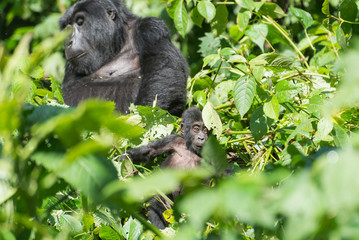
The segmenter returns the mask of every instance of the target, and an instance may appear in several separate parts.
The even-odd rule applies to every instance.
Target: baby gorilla
[[[166,159],[161,165],[161,167],[167,167],[185,169],[193,168],[199,165],[201,160],[200,154],[203,146],[208,137],[208,131],[203,122],[202,118],[202,114],[199,109],[192,107],[183,113],[182,118],[181,131],[182,135],[175,134],[168,136],[144,146],[127,151],[128,156],[136,163],[141,162],[147,162],[153,160],[156,156],[161,156],[167,153],[169,154]],[[159,200],[152,198],[150,201],[148,216],[150,221],[159,228],[161,229],[165,228],[167,223],[162,214],[167,208],[165,204],[166,202],[163,198],[158,198]],[[170,194],[168,197],[174,200],[179,195],[180,190]]]

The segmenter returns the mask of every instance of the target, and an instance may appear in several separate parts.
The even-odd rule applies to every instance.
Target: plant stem
[[[287,40],[294,49],[298,54],[300,57],[301,61],[303,61],[305,66],[309,69],[310,68],[308,62],[307,62],[305,57],[302,53],[297,47],[294,43],[289,37],[289,34],[277,23],[269,16],[264,16],[263,14],[263,18],[266,20],[276,28]]]

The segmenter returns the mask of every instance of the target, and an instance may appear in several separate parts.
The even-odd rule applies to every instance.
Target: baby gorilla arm
[[[148,162],[154,159],[155,157],[160,156],[166,153],[171,153],[176,150],[173,148],[180,143],[184,142],[182,137],[178,135],[174,134],[165,137],[154,142],[149,143],[148,145],[133,149],[127,151],[127,155],[131,158],[132,161],[136,163],[143,162]],[[124,155],[121,159],[122,160],[126,158]]]

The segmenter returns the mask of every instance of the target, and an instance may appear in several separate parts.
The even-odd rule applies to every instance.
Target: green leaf
[[[192,20],[197,26],[202,27],[202,23],[204,19],[202,15],[200,15],[199,11],[198,13],[198,8],[196,7],[191,10],[191,15],[190,15]]]
[[[354,22],[358,14],[358,7],[355,0],[343,0],[340,5],[338,10],[339,10],[339,17],[345,20]]]
[[[275,3],[271,2],[265,2],[262,6],[259,11],[262,14],[267,15],[273,18],[274,19],[279,19],[286,16],[285,12],[284,12],[280,6]]]
[[[285,68],[291,68],[294,62],[294,60],[286,56],[275,53],[264,53],[266,54],[262,54],[253,59],[249,62],[251,66],[273,66]]]
[[[310,119],[305,120],[300,123],[292,133],[288,137],[286,142],[289,143],[290,140],[294,138],[297,134],[301,134],[302,135],[308,133],[310,130],[310,128],[308,128],[308,124],[309,126],[313,121],[315,119],[310,118]]]
[[[252,14],[251,13],[250,11],[244,11],[241,9],[238,14],[237,17],[237,23],[240,31],[244,32],[244,31],[247,27]]]
[[[207,0],[202,0],[204,1],[200,1],[197,6],[198,10],[199,13],[209,22],[215,17],[216,13],[216,9],[214,5],[209,1]]]
[[[238,79],[235,84],[234,89],[234,100],[236,107],[238,110],[242,118],[247,112],[250,108],[252,104],[254,97],[256,89],[256,83],[254,77],[251,75],[245,75]]]
[[[90,230],[94,223],[94,217],[90,214],[86,212],[83,215],[83,219],[82,217],[83,223],[83,231],[87,232],[88,231]]]
[[[253,1],[251,0],[236,0],[236,3],[241,7],[249,10],[253,10],[255,7],[255,5]]]
[[[230,36],[233,40],[237,41],[243,36],[243,32],[240,30],[238,25],[235,25],[231,26],[231,27],[229,31]]]
[[[341,26],[339,26],[336,32],[336,38],[338,43],[342,49],[346,49],[347,47],[347,42],[344,31],[343,30]]]
[[[51,88],[54,94],[54,96],[59,102],[59,103],[63,104],[64,102],[63,98],[62,93],[61,85],[59,83],[54,77],[50,76],[49,78],[51,83]]]
[[[255,24],[251,25],[246,29],[245,34],[245,35],[249,37],[251,41],[258,45],[260,49],[264,52],[264,45],[268,32],[268,28],[266,24],[261,24]]]
[[[337,124],[335,122],[333,126],[334,130],[333,136],[335,144],[335,145],[339,147],[343,147],[347,145],[349,141],[349,137],[344,129]]]
[[[220,59],[220,56],[217,54],[213,54],[206,56],[203,60],[203,64],[202,68],[204,68],[208,63],[210,67],[214,66]]]
[[[278,82],[275,87],[276,96],[278,100],[279,103],[289,102],[293,99],[292,98],[296,91],[295,91],[297,88],[294,84],[289,81],[284,80],[279,82]]]
[[[183,0],[181,0],[176,6],[174,14],[174,20],[175,26],[178,31],[183,38],[185,37],[186,32],[188,24],[188,15],[186,9],[184,5]]]
[[[132,163],[129,159],[124,159],[121,164],[121,176],[124,177],[131,175],[135,170],[135,169]]]
[[[207,94],[203,91],[196,91],[193,95],[195,101],[199,104],[204,107],[207,102],[206,95]]]
[[[228,21],[228,11],[226,5],[222,4],[224,5],[219,5],[216,10],[216,14],[214,19],[211,22],[211,26],[212,30],[216,36],[220,35],[222,33],[226,30]]]
[[[267,118],[263,111],[263,109],[262,107],[258,107],[253,113],[250,118],[250,129],[254,138],[256,142],[262,138],[268,131],[269,127],[273,122],[274,121],[268,118]]]
[[[175,218],[173,213],[173,209],[167,209],[167,210],[163,212],[163,216],[166,221],[170,223],[175,223]]]
[[[306,29],[310,27],[314,22],[313,18],[312,18],[311,14],[301,9],[297,8],[291,6],[289,9],[292,14],[297,18],[304,27]]]
[[[264,73],[265,68],[262,66],[253,66],[253,68],[252,73],[256,80],[259,82],[262,80]]]
[[[315,135],[318,139],[326,141],[327,139],[328,141],[328,136],[331,131],[332,131],[333,127],[333,121],[331,117],[325,117],[320,119],[318,124],[317,127],[317,131],[315,134]]]
[[[142,230],[142,225],[131,217],[129,219],[123,227],[120,232],[122,236],[129,240],[138,240],[141,234]]]
[[[276,97],[277,96],[273,96],[269,102],[264,103],[264,107],[263,108],[265,115],[273,119],[278,120],[280,107],[279,103]]]
[[[103,224],[101,224],[101,226],[99,234],[100,238],[104,240],[121,240],[119,233],[112,228]]]
[[[65,160],[65,154],[61,152],[57,152],[51,148],[48,150],[39,150],[32,155],[31,159],[35,161],[54,173],[88,196],[95,200],[99,197],[101,197],[101,192],[104,186],[118,179],[117,175],[117,171],[113,164],[110,161],[103,157],[90,155],[82,157],[71,163],[67,163]]]
[[[73,236],[82,233],[82,227],[80,221],[74,217],[70,215],[66,214],[59,216],[59,221],[61,225],[63,230],[68,230],[71,236]]]
[[[328,15],[330,15],[329,5],[329,1],[328,0],[324,0],[323,4],[322,5],[322,9],[321,9],[323,14]]]
[[[203,166],[211,172],[214,173],[220,173],[225,170],[228,164],[225,151],[218,142],[211,134],[204,145],[201,153],[202,157],[201,164]]]
[[[215,110],[210,102],[207,102],[203,109],[202,114],[203,121],[208,130],[212,130],[212,133],[217,136],[218,139],[221,136],[222,132],[222,123],[220,118],[218,114]]]

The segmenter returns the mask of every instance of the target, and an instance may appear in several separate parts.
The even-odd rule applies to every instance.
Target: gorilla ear
[[[182,121],[181,126],[181,132],[183,136],[184,134],[184,123]]]
[[[107,13],[110,19],[113,20],[116,18],[116,11],[112,9],[110,10],[108,10]]]

